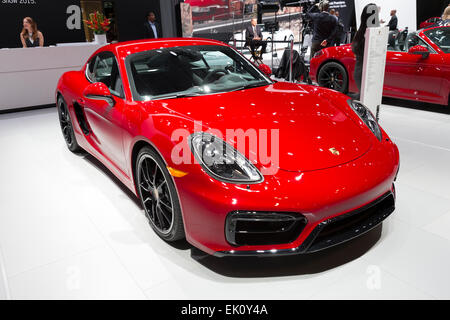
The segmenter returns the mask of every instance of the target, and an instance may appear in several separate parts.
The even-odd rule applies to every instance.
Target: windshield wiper
[[[171,94],[153,97],[152,100],[156,100],[171,99],[183,98],[188,97],[192,97],[202,95],[199,93],[180,93],[176,94]]]
[[[236,88],[230,91],[238,91],[242,90],[247,89],[269,85],[268,83],[264,82],[265,83],[259,82],[261,83],[256,83],[244,85]]]

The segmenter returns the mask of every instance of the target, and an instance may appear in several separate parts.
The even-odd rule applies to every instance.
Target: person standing
[[[162,38],[162,34],[161,29],[159,24],[156,20],[156,16],[154,12],[149,12],[147,16],[147,20],[144,24],[145,36],[145,38],[152,39]]]
[[[358,89],[358,93],[353,97],[357,100],[361,99],[360,98],[362,81],[362,73],[364,57],[365,41],[365,35],[367,27],[367,23],[373,12],[368,11],[370,6],[376,6],[372,3],[365,6],[361,15],[361,23],[359,28],[354,37],[351,48],[355,56],[356,60],[354,71],[354,79]]]
[[[42,33],[37,29],[37,25],[35,21],[30,17],[25,17],[23,20],[23,28],[20,34],[20,39],[23,46],[23,48],[38,47],[43,47],[44,45],[44,37]]]
[[[262,32],[260,26],[257,25],[257,19],[252,17],[251,21],[251,25],[246,28],[246,45],[250,46],[250,49],[253,56],[254,56],[255,49],[260,46],[262,47],[262,54],[266,53],[267,42],[263,41],[263,37]]]
[[[318,13],[314,13],[308,12],[305,15],[312,20],[313,24],[313,36],[311,50],[311,57],[314,57],[315,53],[323,48],[327,47],[332,45],[338,30],[338,22],[335,16],[332,15],[328,12],[329,8],[329,2],[325,1],[321,6],[322,12]]]
[[[343,42],[342,39],[344,35],[344,26],[340,19],[340,15],[339,11],[335,11],[335,14],[334,14],[338,22],[336,34],[334,44],[332,45],[339,46]]]
[[[391,18],[388,24],[389,30],[390,31],[396,31],[397,29],[398,23],[398,19],[396,15],[397,11],[397,10],[393,9],[395,10],[391,10],[390,14]]]
[[[440,21],[439,25],[444,26],[450,26],[450,5],[448,6],[447,6],[443,13],[441,23]]]

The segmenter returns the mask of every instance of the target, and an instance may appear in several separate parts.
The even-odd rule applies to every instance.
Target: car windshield
[[[127,57],[126,64],[134,99],[140,101],[183,97],[233,91],[253,87],[268,85],[272,82],[246,59],[229,47],[212,45],[202,46],[184,46],[158,49],[137,53]]]
[[[427,37],[434,43],[445,53],[450,53],[450,27],[443,27],[441,28],[436,28],[428,30],[424,32]]]

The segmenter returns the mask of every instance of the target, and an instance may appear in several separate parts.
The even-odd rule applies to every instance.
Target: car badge
[[[339,156],[340,154],[340,152],[333,147],[334,148],[330,148],[329,151],[334,155]]]

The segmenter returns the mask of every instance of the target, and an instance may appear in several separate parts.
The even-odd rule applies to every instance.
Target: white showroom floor
[[[397,209],[382,226],[362,237],[340,246],[316,254],[270,259],[222,259],[205,256],[184,242],[172,246],[159,239],[150,229],[136,199],[91,157],[74,155],[67,150],[61,135],[55,108],[0,115],[0,299],[80,299],[84,298],[167,299],[319,299],[323,298],[390,299],[450,299],[450,112],[443,108],[433,111],[382,105],[381,123],[398,145],[401,153],[401,169],[397,185],[398,198]]]

